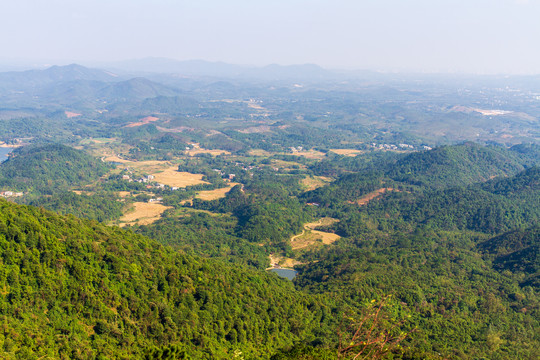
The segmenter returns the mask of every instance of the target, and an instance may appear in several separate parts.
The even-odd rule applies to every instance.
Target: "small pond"
[[[0,147],[0,164],[8,159],[7,155],[13,150],[13,148],[7,147]]]
[[[279,268],[275,268],[268,271],[275,272],[278,276],[289,279],[290,280],[294,279],[297,273],[297,271],[290,269]]]

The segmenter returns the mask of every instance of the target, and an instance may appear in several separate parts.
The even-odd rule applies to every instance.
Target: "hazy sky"
[[[166,57],[180,60],[199,59],[251,65],[315,63],[328,68],[485,73],[540,73],[540,0],[257,0],[2,0],[0,4],[0,60],[45,60],[59,62],[107,61],[149,57]]]

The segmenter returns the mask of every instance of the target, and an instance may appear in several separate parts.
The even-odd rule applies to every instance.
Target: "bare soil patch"
[[[77,117],[82,115],[82,114],[69,111],[65,111],[65,114],[67,118],[72,118]]]
[[[355,201],[350,201],[347,203],[354,204],[354,203],[359,205],[362,206],[366,204],[370,201],[389,191],[400,191],[392,188],[382,188],[367,194],[361,198]]]
[[[152,116],[148,116],[143,118],[138,122],[134,123],[131,123],[125,126],[126,127],[136,127],[148,124],[155,121],[159,120],[159,118]]]

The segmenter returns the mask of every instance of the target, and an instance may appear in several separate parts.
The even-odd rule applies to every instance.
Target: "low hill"
[[[522,284],[540,287],[540,226],[538,225],[525,229],[515,230],[493,238],[478,245],[478,249],[492,255],[495,269],[501,271],[508,270],[515,272],[524,273],[525,279]]]
[[[53,358],[103,359],[107,358],[124,359],[141,358],[147,347],[181,344],[196,359],[231,359],[235,351],[242,351],[248,358],[267,359],[279,348],[289,346],[302,339],[320,337],[322,341],[332,336],[324,330],[332,318],[328,306],[303,293],[295,291],[291,283],[274,275],[252,269],[184,255],[164,248],[154,241],[131,232],[68,216],[61,216],[41,209],[17,205],[0,200],[0,302],[3,330],[0,334],[0,358],[7,359]]]
[[[176,90],[169,87],[149,80],[144,78],[134,78],[132,79],[111,84],[101,90],[98,94],[98,96],[109,101],[115,101],[140,100],[148,98],[154,98],[160,96],[175,96],[180,93]]]
[[[379,199],[369,202],[364,209],[372,216],[381,217],[392,215],[391,221],[398,219],[410,225],[429,225],[437,228],[449,230],[470,230],[493,234],[499,234],[519,227],[532,225],[540,219],[540,170],[535,167],[526,170],[512,177],[494,179],[487,182],[463,187],[458,186],[444,189],[438,189],[413,192],[389,192]]]
[[[0,189],[49,194],[60,189],[67,189],[72,186],[87,184],[97,180],[109,170],[106,164],[82,151],[58,144],[47,144],[45,145],[36,145],[20,148],[14,151],[10,159],[0,165]]]
[[[511,176],[523,170],[527,164],[540,162],[539,158],[532,160],[528,153],[515,151],[498,146],[483,146],[469,142],[460,145],[439,147],[429,151],[413,153],[404,157],[388,167],[387,175],[394,180],[416,185],[437,188],[452,186],[461,186],[484,181],[500,176]]]

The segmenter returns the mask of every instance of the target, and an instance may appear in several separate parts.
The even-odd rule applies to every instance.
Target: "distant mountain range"
[[[261,67],[229,64],[222,62],[211,62],[200,60],[195,60],[181,61],[163,58],[146,58],[142,59],[130,60],[113,63],[104,64],[103,68],[117,69],[120,71],[124,71],[139,73],[166,73],[182,75],[188,77],[209,77],[270,80],[318,80],[336,78],[340,74],[324,69],[317,65],[312,64],[294,65],[290,65],[286,66],[274,64]]]
[[[55,66],[42,70],[32,70],[17,72],[10,72],[0,73],[0,98],[5,105],[16,104],[52,106],[57,105],[69,106],[74,105],[85,107],[94,107],[104,102],[134,101],[161,96],[176,96],[180,94],[179,90],[170,87],[141,77],[120,76],[114,73],[104,70],[88,68],[77,64],[63,66]]]

